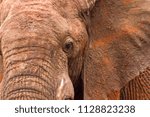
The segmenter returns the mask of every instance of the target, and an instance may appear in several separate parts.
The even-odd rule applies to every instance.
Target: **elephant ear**
[[[90,13],[90,22],[89,26],[91,31],[89,47],[87,49],[84,66],[84,99],[120,99],[120,92],[121,88],[125,87],[128,83],[136,78],[147,69],[149,69],[150,65],[150,0],[97,0],[93,8]],[[150,74],[147,77],[147,82],[150,86],[150,78],[149,80]],[[146,82],[145,79],[143,79],[143,82]],[[132,90],[132,87],[129,88]],[[138,83],[141,84],[143,83]]]

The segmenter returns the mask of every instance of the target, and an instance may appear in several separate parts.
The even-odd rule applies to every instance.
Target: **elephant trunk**
[[[4,99],[30,99],[28,100],[35,99],[61,99],[68,98],[64,96],[72,96],[73,98],[73,89],[72,84],[65,68],[66,61],[64,60],[65,56],[60,58],[57,56],[62,56],[60,51],[59,53],[52,48],[55,48],[54,45],[50,44],[45,40],[43,39],[31,36],[32,37],[19,38],[7,37],[2,39],[3,47],[2,47],[4,63],[4,79],[2,82],[2,91],[1,98]]]

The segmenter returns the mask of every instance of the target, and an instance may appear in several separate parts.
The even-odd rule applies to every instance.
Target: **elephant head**
[[[129,85],[129,91],[125,91],[124,87],[128,87],[128,83],[137,79],[134,83],[139,82],[141,88],[146,80],[150,85],[149,74],[141,80],[139,80],[141,77],[140,73],[149,73],[150,57],[150,40],[149,42],[150,34],[150,8],[149,10],[150,1],[144,0],[56,0],[45,0],[41,1],[37,0],[3,0],[0,7],[1,23],[0,35],[1,41],[1,48],[3,60],[3,79],[1,85],[1,99],[72,99],[75,92],[75,99],[120,99],[120,96],[123,100],[126,95],[124,93],[131,91],[133,87]],[[148,91],[145,94],[145,98],[147,98]],[[121,89],[123,93],[119,94]],[[145,85],[147,89],[147,84]]]

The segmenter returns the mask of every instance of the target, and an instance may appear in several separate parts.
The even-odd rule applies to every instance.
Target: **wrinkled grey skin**
[[[149,11],[150,2],[146,0],[123,1],[113,0],[86,0],[11,0],[2,0],[0,8],[0,21],[1,25],[0,29],[1,49],[3,60],[3,79],[1,85],[1,99],[82,99],[118,99],[123,98],[128,94],[120,94],[120,89],[126,86],[128,82],[138,77],[139,73],[145,71],[150,65],[150,45],[149,40],[150,36],[149,28],[150,30],[150,9]],[[149,75],[147,75],[146,80],[148,85],[150,84]],[[145,97],[141,99],[149,99],[148,90]],[[129,91],[133,88],[131,84]],[[128,93],[128,91],[121,91],[123,92]]]

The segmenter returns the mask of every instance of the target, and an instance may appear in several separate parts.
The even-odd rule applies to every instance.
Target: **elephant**
[[[2,65],[2,77],[0,99],[35,100],[43,99],[52,100],[76,99],[95,100],[136,99],[150,99],[150,0],[56,0],[1,0],[0,9],[0,30]]]

